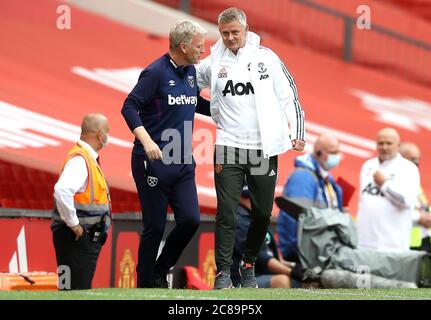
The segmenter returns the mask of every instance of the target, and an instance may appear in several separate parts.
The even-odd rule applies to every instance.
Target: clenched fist
[[[293,140],[292,141],[292,149],[300,152],[304,150],[305,145],[305,141],[297,139]]]

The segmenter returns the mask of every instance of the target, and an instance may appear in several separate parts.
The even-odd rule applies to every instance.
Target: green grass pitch
[[[174,289],[93,289],[92,290],[61,292],[43,292],[21,291],[0,291],[0,300],[232,300],[339,300],[431,300],[431,289],[393,289],[389,290],[377,289],[237,289],[217,291],[205,291]]]

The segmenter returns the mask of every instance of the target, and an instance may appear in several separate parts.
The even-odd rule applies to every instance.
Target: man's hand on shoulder
[[[297,139],[293,140],[292,141],[292,149],[300,152],[304,150],[305,145],[305,141]]]

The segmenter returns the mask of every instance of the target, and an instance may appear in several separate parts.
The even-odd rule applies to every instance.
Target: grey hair
[[[234,21],[238,21],[243,27],[247,27],[247,20],[246,15],[241,9],[234,7],[232,7],[225,10],[219,14],[218,19],[218,24],[225,23],[229,23]]]
[[[189,20],[181,20],[174,25],[171,29],[169,35],[169,46],[171,50],[178,48],[181,43],[191,44],[190,43],[193,37],[197,34],[201,34],[203,35],[207,33],[207,31],[197,23]]]

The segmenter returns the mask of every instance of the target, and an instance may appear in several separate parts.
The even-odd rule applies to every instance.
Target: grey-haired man
[[[231,288],[230,271],[232,260],[237,209],[244,179],[246,177],[250,191],[252,207],[252,216],[241,266],[241,287],[257,287],[254,272],[254,262],[265,237],[271,214],[277,177],[278,155],[291,149],[302,151],[305,143],[304,122],[304,114],[300,104],[295,84],[292,77],[278,57],[274,52],[260,45],[260,36],[249,31],[244,12],[237,8],[228,8],[219,15],[218,22],[221,37],[211,49],[211,55],[202,61],[196,68],[199,88],[211,87],[211,114],[217,126],[214,173],[218,205],[216,220],[216,263],[218,272],[215,283],[215,289]]]

